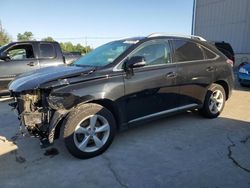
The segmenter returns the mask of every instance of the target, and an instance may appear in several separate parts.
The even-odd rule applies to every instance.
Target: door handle
[[[28,63],[26,64],[30,66],[35,66],[35,63],[34,62],[30,62]]]
[[[214,70],[214,67],[210,66],[206,68],[206,71],[211,72],[215,71]]]
[[[166,74],[166,77],[169,78],[174,78],[178,75],[174,72],[170,72]]]

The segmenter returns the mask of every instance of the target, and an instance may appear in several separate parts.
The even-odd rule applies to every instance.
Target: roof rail
[[[196,39],[201,41],[205,41],[207,40],[202,37],[194,35],[180,35],[182,34],[178,35],[180,34],[175,34],[161,33],[153,33],[147,36],[147,38],[149,38],[163,36],[171,36],[178,37],[189,38]]]

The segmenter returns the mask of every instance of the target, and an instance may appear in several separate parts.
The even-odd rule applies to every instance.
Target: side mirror
[[[132,68],[136,68],[145,66],[146,64],[145,58],[142,56],[134,56],[132,57],[125,62],[125,69]]]
[[[9,61],[10,59],[10,58],[7,54],[6,52],[1,52],[0,55],[0,59],[4,60],[5,61]]]

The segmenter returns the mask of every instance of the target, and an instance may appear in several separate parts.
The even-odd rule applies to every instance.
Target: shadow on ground
[[[1,122],[0,135],[5,137],[9,140],[15,138],[14,143],[19,147],[15,150],[4,154],[0,156],[0,165],[2,170],[0,172],[0,182],[3,187],[11,186],[28,187],[34,185],[33,179],[36,179],[36,185],[66,187],[70,186],[103,187],[165,187],[168,185],[172,187],[249,187],[250,183],[249,174],[250,164],[249,158],[250,152],[250,123],[245,121],[236,120],[222,117],[215,119],[204,119],[196,113],[186,113],[178,115],[131,128],[118,134],[110,148],[102,156],[87,160],[78,160],[68,154],[62,141],[56,141],[52,148],[44,149],[40,149],[38,140],[30,137],[23,137],[17,134],[18,129],[13,128],[18,125],[12,116],[7,121]]]

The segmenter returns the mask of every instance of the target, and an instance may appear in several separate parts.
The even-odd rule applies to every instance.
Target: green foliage
[[[25,41],[34,40],[34,38],[32,37],[34,37],[32,32],[31,32],[25,31],[27,32],[22,33],[24,34],[18,33],[17,38],[18,41]]]
[[[91,51],[92,50],[90,46],[83,46],[79,43],[76,45],[74,45],[70,42],[66,42],[62,43],[61,41],[60,45],[63,51],[68,52],[80,52],[81,54],[85,54]]]
[[[2,46],[12,41],[11,40],[11,39],[8,34],[3,30],[5,29],[1,29],[0,32],[0,46]]]
[[[52,37],[48,36],[48,37],[42,39],[42,41],[52,42],[55,41]]]

